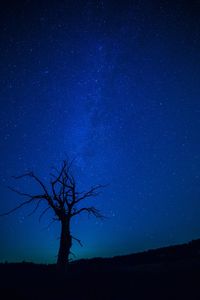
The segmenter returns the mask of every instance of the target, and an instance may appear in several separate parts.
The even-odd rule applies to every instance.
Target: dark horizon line
[[[172,248],[187,246],[197,243],[200,245],[200,238],[196,238],[198,239],[193,239],[188,241],[188,242],[177,244],[173,244],[161,247],[156,248],[152,248],[145,250],[137,252],[134,252],[126,254],[122,254],[106,257],[99,256],[88,258],[82,258],[71,261],[70,264],[71,264],[83,261],[102,260],[107,260],[114,259],[131,256],[149,253],[152,252],[160,251],[165,250]],[[41,265],[52,266],[56,264],[57,263],[37,263],[30,261],[22,260],[24,261],[18,262],[9,262],[5,260],[4,262],[0,262],[0,265],[9,264],[18,264],[16,265],[23,264]]]

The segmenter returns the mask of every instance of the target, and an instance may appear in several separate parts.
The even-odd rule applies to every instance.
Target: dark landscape
[[[5,263],[0,265],[0,269],[1,279],[0,283],[2,299],[200,299],[200,288],[199,284],[200,272],[200,239],[185,244],[167,247],[124,256],[119,256],[111,258],[104,258],[84,259],[72,262],[66,274],[57,273],[55,265],[42,265],[25,262],[19,263]]]
[[[0,0],[0,214],[0,300],[108,300],[200,299],[200,96],[200,0],[38,0]]]

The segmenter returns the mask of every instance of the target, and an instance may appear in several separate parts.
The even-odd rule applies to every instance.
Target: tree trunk
[[[70,232],[69,220],[66,219],[61,221],[61,230],[60,243],[58,255],[57,264],[57,268],[62,271],[65,271],[67,268],[69,261],[70,247],[71,249],[72,243],[72,238]]]

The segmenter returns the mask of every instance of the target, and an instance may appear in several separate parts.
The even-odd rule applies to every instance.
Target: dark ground
[[[200,299],[200,240],[196,240],[188,244],[164,248],[131,255],[105,259],[80,260],[71,264],[69,272],[62,276],[57,273],[54,265],[36,265],[31,263],[11,264],[0,264],[0,299],[55,299],[123,299]]]

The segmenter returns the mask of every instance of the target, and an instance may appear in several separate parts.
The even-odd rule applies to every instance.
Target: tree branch
[[[81,213],[82,212],[86,212],[90,215],[94,215],[97,219],[98,218],[104,219],[105,217],[101,214],[100,210],[99,210],[94,207],[85,207],[78,210],[75,210],[72,214],[72,216],[75,216]]]
[[[38,198],[45,199],[46,199],[46,195],[43,194],[39,195],[32,195],[28,193],[24,193],[12,187],[8,186],[9,189],[14,192],[20,195],[21,196],[23,196],[31,198],[40,199]]]
[[[98,190],[107,186],[108,185],[97,185],[93,187],[87,192],[83,192],[82,195],[83,196],[81,196],[77,198],[76,198],[75,202],[76,204],[85,199],[85,198],[94,197],[98,196],[101,192],[102,191],[98,191]]]
[[[31,202],[35,200],[36,199],[32,198],[28,200],[23,202],[19,205],[5,213],[1,214],[0,213],[0,217],[3,216],[9,215],[10,214],[21,208],[26,205],[31,203]]]
[[[39,200],[37,203],[37,204],[31,213],[28,214],[28,216],[30,216],[34,214],[37,210],[38,209],[40,204],[42,200]]]
[[[20,179],[26,177],[30,177],[34,179],[38,184],[39,182],[39,184],[43,190],[45,194],[45,197],[42,197],[47,200],[48,204],[54,209],[54,204],[51,197],[50,196],[47,189],[41,180],[32,172],[28,172],[28,173],[23,174],[19,176],[13,176],[13,178],[18,179]],[[21,193],[22,196],[24,194],[22,193]],[[20,194],[20,192],[18,193]]]
[[[47,196],[48,194],[48,192],[45,186],[41,180],[32,172],[30,172],[17,176],[13,176],[14,179],[20,179],[26,177],[31,177],[35,179],[35,181],[37,181],[44,191]]]
[[[51,207],[49,206],[43,210],[39,217],[39,222],[40,222],[42,218],[45,214]]]
[[[42,229],[45,230],[46,230],[50,228],[52,224],[53,226],[53,222],[54,223],[59,220],[55,219],[53,219],[47,226]]]
[[[72,239],[76,240],[79,244],[82,248],[83,246],[83,245],[80,239],[76,238],[77,237],[72,236]]]

